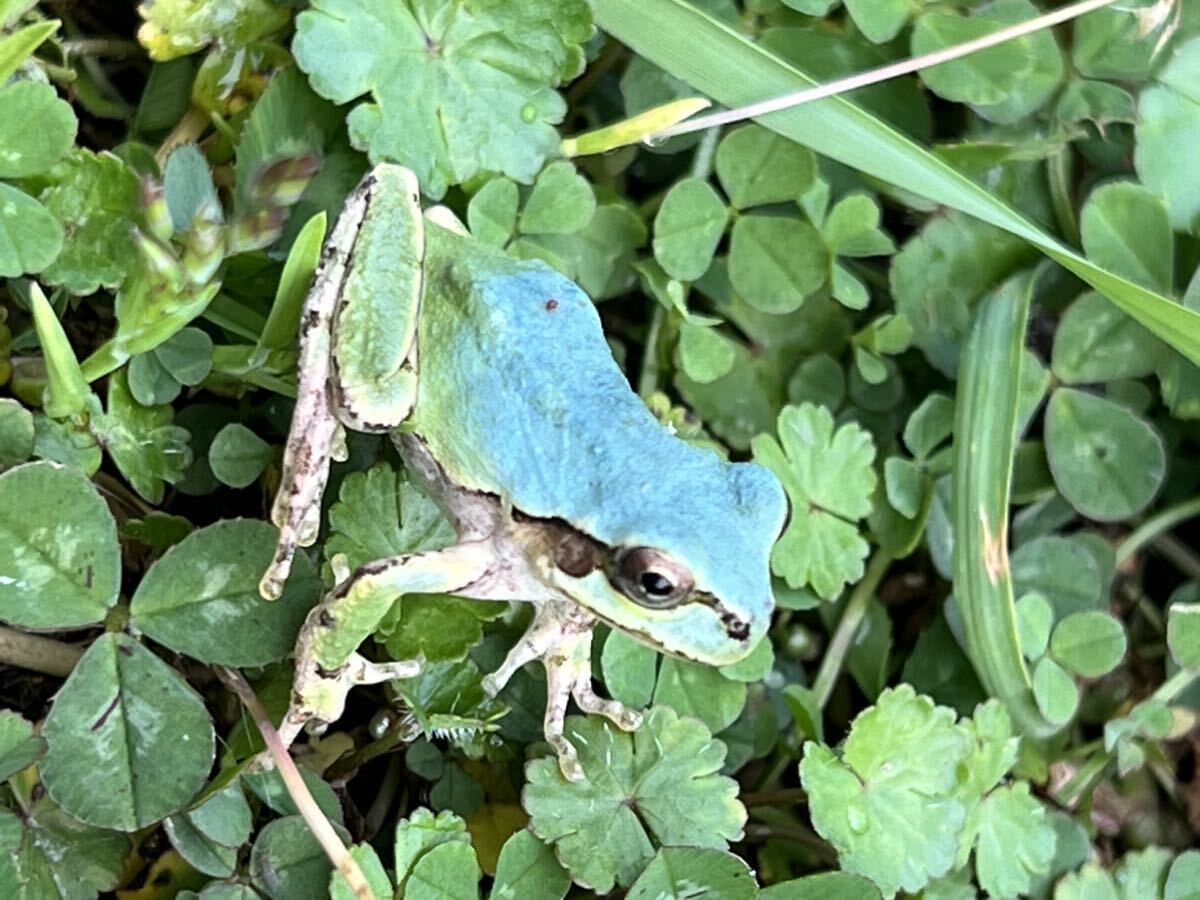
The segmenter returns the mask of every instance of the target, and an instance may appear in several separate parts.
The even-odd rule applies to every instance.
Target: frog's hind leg
[[[351,576],[340,565],[334,568],[340,583],[308,615],[298,638],[291,705],[278,733],[287,747],[307,724],[335,722],[342,715],[347,695],[353,687],[417,675],[422,662],[415,660],[375,663],[356,653],[358,647],[370,636],[396,600],[407,593],[469,593],[472,586],[487,577],[495,556],[488,542],[471,542],[425,553],[391,557],[360,566]]]
[[[331,457],[346,458],[339,422],[361,431],[387,430],[401,423],[411,409],[416,391],[416,333],[424,240],[417,185],[413,174],[398,166],[379,166],[367,175],[349,198],[323,250],[321,263],[301,313],[297,401],[285,450],[280,485],[270,517],[280,531],[275,557],[260,583],[261,595],[271,600],[280,597],[296,548],[312,545],[319,532],[321,498],[327,482]]]

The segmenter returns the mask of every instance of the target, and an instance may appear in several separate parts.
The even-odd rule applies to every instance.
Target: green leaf
[[[49,748],[40,770],[47,792],[66,812],[91,825],[136,832],[183,807],[204,783],[213,760],[215,735],[202,699],[175,671],[139,643],[122,634],[107,633],[92,644],[57,695],[42,730]]]
[[[1033,672],[1032,684],[1033,694],[1039,709],[1049,722],[1058,725],[1064,725],[1072,719],[1079,705],[1079,695],[1075,684],[1070,675],[1060,666],[1048,657],[1043,657],[1036,665]]]
[[[874,197],[860,193],[853,193],[839,199],[820,226],[821,234],[831,254],[846,257],[862,257],[893,254],[896,248],[890,238],[879,228],[880,209]]]
[[[661,849],[632,886],[626,896],[627,900],[685,900],[705,896],[719,897],[725,900],[755,900],[759,894],[753,874],[745,862],[733,854],[719,850],[680,847],[672,848]]]
[[[709,383],[726,375],[736,363],[736,349],[734,344],[713,327],[684,321],[680,327],[678,350],[680,364],[687,376],[698,383]]]
[[[655,258],[670,276],[682,281],[694,281],[700,278],[709,267],[728,220],[728,212],[725,205],[706,180],[690,177],[677,182],[667,193],[655,219],[653,247]]]
[[[474,851],[468,843],[453,842],[436,846],[418,860],[406,882],[404,895],[407,900],[475,900],[478,896],[477,882],[480,874]]]
[[[0,90],[0,107],[6,111],[0,126],[0,178],[21,178],[45,172],[70,149],[74,141],[77,124],[74,113],[69,104],[59,98],[52,86],[34,81],[18,81]]]
[[[1023,74],[1032,67],[1032,59],[1026,38],[1019,38],[971,54],[965,57],[920,70],[922,79],[929,89],[944,99],[962,103],[988,105],[1003,102]],[[917,18],[912,34],[911,51],[914,56],[924,55],[985,36],[998,30],[998,23],[984,16],[966,17],[933,8]]]
[[[318,585],[307,557],[298,556],[281,599],[265,603],[258,594],[258,583],[274,553],[276,530],[264,522],[235,519],[219,522],[193,532],[158,559],[139,584],[131,602],[130,615],[134,625],[152,639],[176,651],[208,663],[232,666],[257,666],[281,659],[290,653],[301,624],[317,598]]]
[[[876,704],[854,718],[840,758],[829,748],[813,742],[806,743],[800,771],[815,829],[838,850],[841,869],[871,878],[887,896],[902,888],[913,893],[923,887],[929,879],[946,873],[954,863],[958,834],[966,816],[962,804],[949,796],[956,782],[955,770],[971,749],[967,734],[955,724],[954,712],[916,694],[909,685],[881,692]],[[914,832],[922,835],[921,842],[908,839]]]
[[[992,897],[1013,897],[1029,895],[1035,877],[1048,872],[1055,849],[1055,833],[1046,816],[1046,809],[1038,799],[1030,795],[1029,785],[1024,782],[997,788],[984,798],[972,815],[969,839],[974,843],[975,869],[980,886]]]
[[[500,172],[520,182],[531,182],[545,159],[557,153],[560,139],[554,127],[565,115],[565,103],[552,88],[579,73],[583,60],[581,44],[591,35],[590,15],[583,0],[542,0],[518,5],[449,7],[436,13],[399,4],[384,8],[358,0],[321,0],[297,16],[293,53],[318,94],[341,105],[369,93],[370,99],[352,109],[347,120],[352,143],[376,161],[390,159],[414,170],[426,195],[438,200],[450,186],[487,172]]]
[[[529,830],[524,828],[514,833],[504,844],[497,864],[489,900],[561,900],[566,894],[571,884],[570,877],[556,859],[552,849],[540,840]]]
[[[224,484],[237,488],[247,487],[255,481],[275,455],[274,448],[240,423],[229,423],[221,429],[213,440],[208,453],[209,464],[214,475]]]
[[[1056,106],[1055,114],[1060,122],[1070,125],[1086,121],[1092,122],[1102,133],[1112,123],[1133,123],[1137,121],[1134,98],[1128,91],[1116,85],[1101,81],[1075,79],[1068,83]]]
[[[1174,243],[1166,205],[1162,199],[1136,183],[1128,182],[1109,182],[1091,192],[1080,215],[1080,227],[1083,246],[1091,259],[1114,272],[1154,290],[1170,292],[1174,281]]]
[[[1141,325],[1114,307],[1096,292],[1086,292],[1071,304],[1064,313],[1055,332],[1051,367],[1056,377],[1067,384],[1091,383],[1141,377],[1154,371],[1165,355],[1163,345]]]
[[[864,37],[875,44],[886,43],[895,37],[907,21],[915,5],[908,0],[846,0],[846,9]]]
[[[369,844],[353,844],[349,850],[349,854],[358,864],[373,895],[377,898],[390,898],[393,894],[392,885],[374,848]],[[342,875],[336,871],[331,873],[330,888],[330,900],[355,900],[355,895]]]
[[[238,852],[236,848],[223,846],[213,841],[197,829],[185,815],[175,815],[165,818],[164,829],[171,844],[189,865],[203,873],[215,877],[227,877],[233,874],[237,865]]]
[[[45,411],[48,416],[61,419],[77,416],[82,412],[90,397],[91,393],[62,325],[55,312],[39,286],[35,283],[30,286],[29,298],[39,342],[41,345],[46,372]]]
[[[283,27],[289,20],[289,11],[264,0],[230,0],[219,6],[192,3],[187,0],[144,0],[137,9],[145,22],[138,31],[138,38],[153,60],[163,61],[193,53],[215,42],[239,48]]]
[[[499,247],[504,247],[515,233],[519,194],[515,182],[502,177],[489,180],[471,199],[467,209],[467,223],[472,234],[483,242]]]
[[[995,225],[1030,243],[1098,290],[1126,312],[1196,362],[1200,362],[1200,316],[1162,296],[1141,288],[1094,264],[1064,246],[995,196],[988,186],[974,182],[845,97],[833,97],[766,116],[764,122],[769,128],[845,165]],[[646,58],[715,100],[732,107],[810,87],[815,82],[800,71],[683,0],[595,0],[594,13],[599,26]],[[971,263],[995,252],[991,246]]]
[[[937,447],[951,435],[953,429],[954,413],[954,401],[944,394],[932,392],[924,398],[908,419],[903,432],[904,443],[916,459],[927,459]]]
[[[1019,241],[986,224],[953,213],[931,220],[915,238],[910,239],[896,256],[888,273],[897,310],[913,325],[913,341],[925,354],[931,363],[947,375],[957,371],[960,345],[966,338],[972,319],[972,310],[980,299],[1028,260],[1032,254]]]
[[[252,828],[252,814],[239,780],[235,779],[223,789],[212,794],[200,804],[187,812],[186,817],[199,832],[217,844],[227,847],[238,847],[249,838]]]
[[[56,218],[38,202],[10,185],[0,183],[0,277],[12,278],[27,273],[37,273],[49,266],[60,252],[63,241],[63,231]]]
[[[845,872],[825,872],[776,884],[762,889],[758,896],[763,900],[879,900],[882,896],[877,886],[866,878]]]
[[[1197,885],[1200,885],[1200,851],[1194,850],[1189,850],[1180,854],[1173,862],[1165,885],[1164,900],[1198,900]]]
[[[1101,608],[1106,601],[1100,569],[1096,560],[1080,542],[1059,536],[1045,536],[1023,543],[1012,555],[1010,563],[1014,590],[1018,595],[1037,594],[1048,600],[1053,608],[1055,619],[1062,619],[1074,613]]]
[[[329,885],[333,866],[302,818],[298,814],[268,822],[260,831],[251,850],[249,872],[254,885],[272,900],[330,900]]]
[[[1058,623],[1052,634],[1049,650],[1054,659],[1067,669],[1077,675],[1088,678],[1097,678],[1107,674],[1115,668],[1125,656],[1127,643],[1123,627],[1119,621],[1107,613],[1098,611],[1074,613]]]
[[[815,179],[817,169],[815,157],[810,150],[759,125],[748,124],[731,131],[723,137],[716,151],[715,166],[721,185],[734,207],[740,210],[760,205],[793,201],[806,191]]]
[[[0,710],[0,781],[4,781],[36,762],[45,754],[46,742],[40,735],[34,732],[33,725],[12,710]]]
[[[116,372],[109,379],[107,412],[93,420],[93,431],[103,443],[119,469],[138,493],[155,505],[162,500],[165,482],[174,483],[182,478],[192,459],[187,430],[172,424],[173,412],[170,406],[143,406],[137,403],[130,392],[124,372]]]
[[[470,838],[463,819],[449,812],[442,812],[435,815],[427,809],[417,808],[408,818],[399,820],[396,828],[394,853],[397,884],[407,897],[407,882],[415,867],[422,857],[438,847],[446,844],[459,843],[470,849]]]
[[[167,158],[163,172],[163,189],[175,232],[182,233],[188,230],[201,212],[215,213],[220,221],[222,207],[216,192],[208,162],[195,144],[183,144],[174,149]]]
[[[595,214],[596,200],[590,184],[569,161],[556,161],[551,163],[539,174],[518,221],[518,229],[524,234],[569,234],[585,228]]]
[[[927,488],[926,480],[919,466],[912,461],[901,457],[889,457],[884,463],[885,484],[888,501],[894,509],[911,520],[919,514]]]
[[[555,847],[557,857],[579,885],[604,895],[616,885],[629,886],[654,854],[651,835],[658,846],[685,845],[724,849],[727,841],[740,839],[747,814],[736,799],[737,787],[731,779],[718,775],[725,758],[725,747],[694,719],[681,719],[669,708],[653,707],[636,733],[624,733],[601,717],[567,718],[566,735],[577,748],[586,779],[579,782],[566,782],[555,759],[538,759],[528,765],[524,802],[533,832]]]
[[[713,734],[722,731],[735,721],[745,705],[747,689],[745,684],[728,678],[712,667],[684,660],[667,657],[662,661],[653,698],[655,704],[663,704],[669,706],[682,716],[690,716],[700,720]]]
[[[130,840],[126,835],[85,825],[65,813],[43,796],[24,810],[21,819],[6,809],[0,810],[0,885],[16,900],[86,900],[111,891],[117,887],[124,869],[124,863],[130,852]]]
[[[1151,502],[1165,478],[1166,460],[1162,439],[1150,424],[1126,408],[1106,399],[1074,389],[1060,388],[1053,394],[1047,407],[1044,430],[1048,461],[1058,490],[1082,514],[1099,521],[1115,521],[1135,515]]]
[[[0,572],[9,573],[0,578],[0,618],[16,626],[30,628],[71,628],[100,622],[116,600],[120,585],[120,554],[114,518],[87,478],[78,471],[47,462],[35,462],[12,468],[0,476]]]
[[[385,464],[378,464],[366,472],[350,474],[340,485],[338,500],[329,511],[330,535],[325,544],[326,557],[344,553],[351,568],[385,557],[442,548],[456,541],[455,533],[437,506],[420,491],[407,476],[402,477]]]
[[[618,630],[611,630],[606,638],[601,655],[601,665],[604,683],[612,697],[630,707],[639,709],[649,705],[656,683],[657,651]]]
[[[1195,670],[1200,669],[1200,604],[1173,603],[1168,609],[1167,634],[1167,642],[1173,660],[1182,668]]]
[[[60,222],[66,236],[62,251],[55,261],[43,272],[43,281],[61,286],[76,295],[90,294],[102,287],[111,289],[117,287],[130,271],[136,259],[132,236],[138,213],[138,184],[136,176],[120,159],[107,152],[96,154],[84,149],[75,149],[55,171],[56,183],[40,197],[45,206]]]
[[[1043,656],[1048,646],[1054,619],[1054,608],[1045,597],[1037,593],[1029,593],[1022,596],[1016,603],[1017,626],[1022,652],[1026,659],[1035,661]]]
[[[780,314],[793,311],[824,284],[828,271],[827,254],[817,232],[809,223],[795,217],[754,214],[738,218],[731,231],[729,262],[729,275],[734,288],[757,309],[767,313]]]
[[[35,434],[34,418],[31,412],[14,399],[8,398],[0,398],[0,470],[11,467],[26,460],[33,454]]]
[[[155,347],[151,352],[163,368],[181,385],[192,386],[198,385],[208,376],[212,369],[213,341],[204,331],[193,327],[186,327]]]
[[[6,83],[17,69],[49,36],[55,32],[60,24],[58,19],[34,23],[5,36],[0,41],[0,84]],[[5,26],[12,24],[6,21]]]
[[[1200,97],[1188,85],[1188,73],[1194,71],[1195,61],[1200,55],[1200,40],[1193,39],[1178,47],[1171,60],[1159,76],[1160,84],[1146,88],[1139,94],[1135,132],[1136,139],[1134,161],[1139,178],[1146,187],[1165,201],[1169,214],[1171,227],[1178,231],[1195,233],[1200,212],[1200,164],[1191,150],[1200,140]],[[1126,20],[1132,24],[1132,17],[1126,16]]]
[[[834,430],[833,418],[825,408],[807,404],[785,407],[778,419],[780,443],[768,435],[757,435],[752,443],[755,460],[773,471],[783,484],[794,510],[806,510],[806,515],[794,515],[772,551],[772,569],[793,587],[809,585],[822,597],[832,600],[846,583],[861,579],[868,546],[858,531],[857,521],[869,513],[876,477],[872,464],[875,452],[870,436],[854,423]]]

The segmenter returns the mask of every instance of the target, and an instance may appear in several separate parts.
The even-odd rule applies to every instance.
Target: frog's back
[[[720,595],[724,581],[735,591],[766,580],[767,556],[787,510],[781,487],[770,473],[756,465],[727,463],[709,451],[686,444],[660,424],[630,388],[605,342],[594,305],[576,285],[542,263],[517,261],[500,252],[487,253],[476,243],[433,227],[427,245],[425,302],[419,334],[420,387],[412,427],[428,442],[435,457],[465,486],[507,497],[515,507],[532,516],[562,519],[609,546],[652,546],[704,564],[709,588]]]

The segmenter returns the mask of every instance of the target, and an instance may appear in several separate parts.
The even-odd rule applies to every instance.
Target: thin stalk
[[[267,712],[247,682],[236,669],[216,665],[215,671],[223,683],[237,695],[254,721],[296,807],[331,862],[350,887],[354,896],[360,900],[374,900],[374,895],[357,861],[353,858],[312,796],[287,748],[283,744]]]
[[[1152,695],[1152,698],[1168,705],[1181,693],[1200,677],[1200,671],[1188,669],[1181,669],[1158,687]]]
[[[1171,507],[1149,518],[1125,538],[1116,550],[1115,559],[1118,567],[1141,551],[1145,546],[1152,543],[1179,524],[1200,514],[1200,495]]]
[[[56,677],[65,677],[69,675],[85,651],[85,646],[65,643],[46,637],[31,634],[0,625],[0,664],[14,666]]]
[[[892,561],[891,555],[879,549],[869,563],[863,578],[855,586],[823,658],[812,688],[817,707],[823,711],[841,671],[845,657],[860,627],[880,581]]]
[[[1112,5],[1118,0],[1083,0],[1078,3],[1058,9],[1037,18],[1012,25],[976,39],[916,57],[896,62],[830,82],[717,113],[700,116],[660,130],[643,138],[646,143],[657,143],[672,137],[757,117],[844,93],[913,73],[922,69],[958,59],[1006,42],[1062,23],[1087,13]]]
[[[1193,580],[1200,580],[1200,558],[1192,548],[1182,541],[1170,534],[1162,534],[1154,542],[1155,549],[1178,569]]]
[[[715,127],[706,131],[701,138],[692,161],[691,176],[700,179],[707,179],[711,172],[716,149],[721,132],[721,127]]]

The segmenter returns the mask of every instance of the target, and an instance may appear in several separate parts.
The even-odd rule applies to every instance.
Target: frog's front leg
[[[571,781],[581,781],[584,776],[576,750],[563,733],[568,702],[572,695],[583,712],[602,714],[624,730],[630,731],[640,727],[642,715],[614,700],[607,700],[596,695],[592,687],[591,653],[592,631],[596,619],[580,607],[568,602],[545,601],[537,604],[534,621],[497,670],[483,680],[483,689],[494,697],[523,665],[536,659],[542,660],[547,676],[547,691],[544,731],[546,739],[555,750],[564,776]]]
[[[470,542],[431,552],[387,558],[362,565],[348,578],[343,571],[337,573],[340,583],[308,614],[297,643],[292,699],[279,733],[285,746],[289,746],[307,724],[329,724],[341,717],[350,688],[414,675],[420,671],[421,660],[373,663],[357,653],[357,649],[372,633],[397,599],[410,593],[471,593],[472,584],[486,578],[495,553],[488,542]]]

